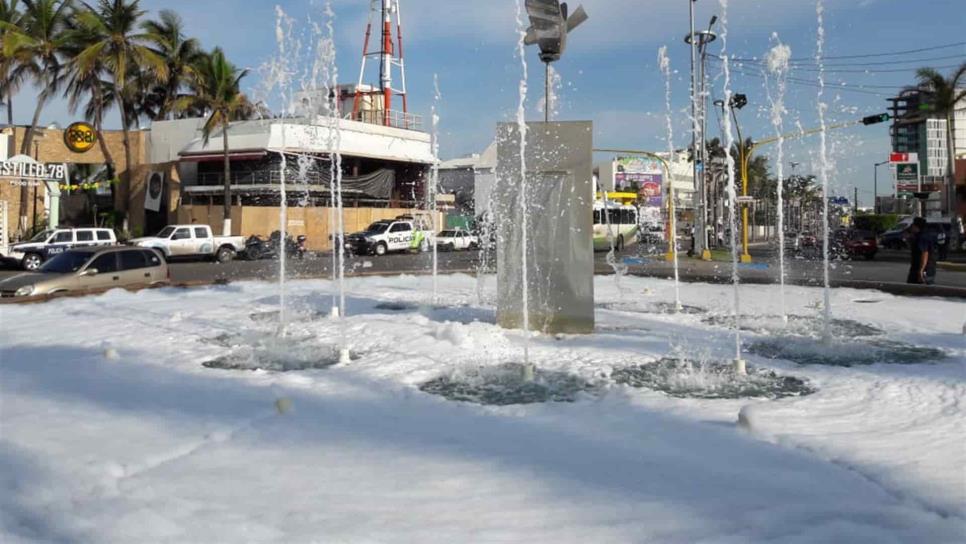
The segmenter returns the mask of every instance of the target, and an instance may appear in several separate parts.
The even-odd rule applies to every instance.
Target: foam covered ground
[[[418,390],[422,383],[463,370],[521,361],[524,336],[494,325],[494,281],[489,278],[481,305],[474,277],[440,277],[441,307],[430,307],[430,278],[353,278],[345,330],[329,317],[331,285],[322,281],[292,282],[287,289],[287,339],[274,346],[278,287],[256,282],[193,290],[113,291],[101,296],[0,309],[0,540],[6,542],[819,542],[961,542],[966,530],[966,340],[962,334],[966,305],[956,301],[902,298],[871,291],[835,290],[834,315],[883,330],[888,340],[942,349],[946,359],[917,365],[806,366],[749,355],[748,364],[807,379],[815,394],[774,400],[686,400],[609,381],[612,370],[672,356],[700,360],[733,358],[734,337],[707,316],[730,313],[730,287],[684,285],[683,303],[708,310],[709,314],[670,315],[654,309],[673,300],[673,284],[648,278],[597,278],[597,333],[587,336],[532,337],[531,358],[540,370],[568,373],[600,386],[568,402],[495,407],[450,401]],[[741,313],[760,316],[779,314],[778,287],[743,286]],[[256,349],[265,349],[285,372],[209,369],[202,364],[226,356],[247,360]],[[788,311],[804,317],[818,314],[821,290],[790,288]],[[323,365],[344,332],[358,358],[348,365]],[[782,334],[780,327],[757,327],[744,342]]]

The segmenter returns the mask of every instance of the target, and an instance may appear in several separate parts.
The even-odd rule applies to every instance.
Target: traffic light
[[[734,94],[731,99],[730,104],[733,109],[741,109],[748,104],[748,100],[746,94]]]
[[[890,120],[891,118],[890,114],[885,113],[864,117],[861,121],[863,125],[871,125],[886,122]]]

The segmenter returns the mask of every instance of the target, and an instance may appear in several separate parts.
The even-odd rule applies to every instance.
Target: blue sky
[[[675,146],[684,147],[690,140],[687,115],[689,51],[682,41],[688,26],[687,0],[583,0],[591,19],[572,36],[566,57],[555,66],[563,78],[560,119],[595,121],[595,146],[665,150],[664,84],[657,62],[658,48],[667,44],[671,61]],[[402,0],[410,110],[427,115],[432,102],[432,75],[438,74],[441,91],[441,153],[444,159],[480,150],[493,138],[495,122],[509,120],[515,112],[521,67],[515,55],[515,1]],[[966,0],[825,0],[828,56],[866,55],[925,48],[963,41],[962,24],[966,17]],[[817,22],[815,0],[729,0],[727,51],[741,58],[761,58],[772,45],[773,32],[792,49],[792,57],[805,59],[790,76],[802,80],[788,86],[786,130],[817,126],[817,89],[806,82],[816,82],[818,74],[807,60],[815,55]],[[966,45],[911,54],[829,60],[827,97],[830,123],[885,111],[885,95],[912,81],[914,68],[920,65],[948,66],[966,59]],[[221,45],[237,65],[256,68],[275,55],[275,3],[234,0],[141,0],[147,9],[173,8],[184,16],[189,32],[200,37],[206,47]],[[873,164],[887,156],[889,145],[887,124],[838,131],[830,135],[833,190],[842,195],[860,188],[860,201],[871,202]],[[369,0],[333,0],[339,68],[343,82],[354,82],[357,77]],[[752,137],[773,136],[759,67],[748,62],[734,75],[733,90],[747,94],[751,104],[739,113],[743,131]],[[818,137],[786,144],[786,161],[801,162],[798,173],[816,172]],[[321,20],[321,1],[287,0],[278,4],[299,22],[311,16]],[[543,84],[542,68],[531,48],[529,117],[540,118],[536,106]],[[697,0],[697,27],[703,28],[712,14],[723,15],[721,0]],[[28,122],[34,91],[26,87],[15,100],[17,122]],[[67,123],[72,119],[61,102],[46,109],[41,122]],[[711,62],[716,96],[723,95],[723,79],[718,74],[720,63]],[[720,133],[714,117],[708,124],[712,136]],[[721,39],[710,48],[717,55],[722,45]],[[249,77],[248,85],[257,86],[257,77]]]

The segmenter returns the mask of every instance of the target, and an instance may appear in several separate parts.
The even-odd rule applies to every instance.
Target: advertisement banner
[[[162,197],[164,185],[164,174],[160,172],[152,172],[148,174],[145,189],[145,200],[144,209],[150,211],[159,212],[161,208]]]
[[[616,158],[615,173],[615,187],[619,190],[628,190],[636,187],[638,193],[641,198],[643,205],[659,207],[663,205],[663,190],[664,174],[660,161],[654,159],[641,157]]]
[[[919,191],[920,179],[919,163],[915,162],[907,163],[895,163],[896,189],[896,196],[900,196],[911,197],[913,192]]]

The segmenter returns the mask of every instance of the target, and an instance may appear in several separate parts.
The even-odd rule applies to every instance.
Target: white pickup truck
[[[234,259],[237,254],[245,249],[245,239],[241,236],[213,236],[211,228],[207,225],[171,225],[166,227],[155,236],[132,239],[129,243],[136,246],[158,249],[167,259],[176,258],[195,258],[204,257],[211,258],[220,263],[227,263]]]

